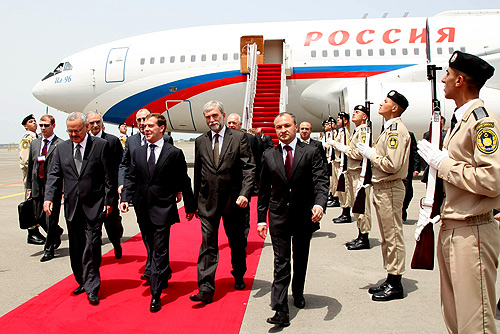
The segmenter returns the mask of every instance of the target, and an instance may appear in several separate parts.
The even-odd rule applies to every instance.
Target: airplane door
[[[265,59],[265,64],[282,64],[283,62],[284,42],[286,42],[282,39],[278,40],[265,40],[264,43],[265,54],[264,61]]]
[[[192,110],[191,101],[189,100],[166,100],[166,108],[165,115],[167,119],[167,126],[169,131],[195,131],[197,130],[194,122]]]
[[[128,47],[121,48],[114,48],[109,51],[106,67],[105,82],[108,83],[119,82],[123,82],[125,79],[125,67],[126,59],[128,51]]]

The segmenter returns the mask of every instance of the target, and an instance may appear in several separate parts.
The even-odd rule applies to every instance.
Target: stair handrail
[[[281,71],[280,92],[279,113],[281,113],[286,112],[287,96],[286,76],[285,69],[285,45],[286,45],[283,41],[283,49],[282,60]]]
[[[247,76],[247,84],[245,96],[245,101],[243,110],[242,123],[242,127],[245,129],[249,129],[252,125],[253,111],[253,107],[256,90],[257,76],[257,43],[252,43],[254,44],[248,45],[247,52],[247,66],[249,70],[249,74]]]

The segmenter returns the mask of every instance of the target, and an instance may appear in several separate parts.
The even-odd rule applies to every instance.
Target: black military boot
[[[348,246],[347,245],[348,250],[353,250],[370,249],[370,245],[369,238],[368,239],[369,234],[367,233],[360,233],[360,238],[355,242],[352,244]]]
[[[348,207],[344,208],[343,207],[342,213],[341,215],[333,220],[334,223],[348,223],[352,221],[352,217],[350,215],[350,208]]]
[[[385,288],[381,291],[373,294],[371,299],[374,301],[388,301],[396,299],[404,299],[404,291],[401,282],[402,275],[393,275],[389,274],[387,279]]]

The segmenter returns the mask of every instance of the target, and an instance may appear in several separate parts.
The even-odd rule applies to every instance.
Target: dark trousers
[[[245,227],[243,210],[233,210],[230,214],[220,215],[216,215],[212,217],[206,217],[200,216],[202,232],[202,243],[200,250],[198,261],[198,282],[199,290],[209,293],[213,295],[215,290],[215,274],[218,262],[219,249],[218,246],[218,231],[221,217],[223,221],[225,232],[227,236],[231,253],[231,258],[232,268],[231,274],[237,279],[243,278],[246,271],[246,241],[244,231]]]
[[[119,213],[118,201],[113,206],[112,212],[104,219],[104,227],[108,236],[109,240],[115,247],[120,245],[120,239],[123,233],[123,226],[121,222],[120,211]]]
[[[405,187],[405,196],[403,202],[403,207],[402,209],[403,213],[406,213],[410,203],[413,197],[413,188],[412,183],[413,179],[411,178],[406,178],[408,179],[403,179],[403,183]]]
[[[168,280],[168,278],[172,272],[169,263],[169,247],[170,225],[164,226],[160,226],[151,224],[151,228],[154,236],[154,242],[152,254],[151,271],[150,288],[152,296],[159,298],[162,290],[161,287],[163,282]]]
[[[147,254],[147,258],[145,266],[145,271],[151,272],[152,255],[154,247],[154,233],[151,224],[146,221],[148,220],[139,216],[136,211],[137,222],[141,233],[142,239],[146,249]]]
[[[271,303],[272,309],[276,311],[289,312],[288,303],[288,288],[292,280],[292,295],[298,297],[303,295],[310,247],[311,233],[303,231],[291,234],[290,230],[282,229],[274,232],[272,226],[270,231],[274,255],[274,279],[272,284],[271,297]],[[293,255],[293,279],[291,279],[291,261]]]
[[[79,285],[83,285],[87,293],[98,293],[101,280],[99,270],[101,263],[101,249],[102,219],[95,221],[91,221],[87,219],[82,209],[78,208],[72,221],[67,221],[70,256],[70,261],[74,276]]]
[[[52,213],[49,217],[43,210],[43,206],[45,189],[45,182],[42,178],[37,180],[39,187],[39,193],[42,195],[33,199],[34,210],[37,223],[43,228],[46,233],[46,242],[44,248],[44,250],[53,252],[55,247],[55,243],[60,243],[60,237],[63,231],[63,230],[59,225],[59,218],[61,205],[60,196],[58,200],[54,200]]]

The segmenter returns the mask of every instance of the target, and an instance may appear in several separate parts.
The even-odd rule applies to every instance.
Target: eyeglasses
[[[45,127],[49,127],[53,124],[39,124],[39,125],[41,128]]]
[[[65,131],[69,134],[78,133],[82,131],[84,128],[83,126],[82,128],[81,128],[77,130],[69,130],[69,129]]]

